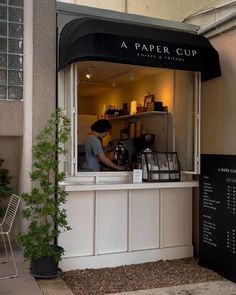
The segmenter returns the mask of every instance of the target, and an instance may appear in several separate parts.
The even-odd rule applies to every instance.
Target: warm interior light
[[[93,75],[91,68],[90,70],[89,68],[85,75],[87,79],[91,79]]]
[[[130,112],[131,116],[133,114],[136,114],[137,106],[137,101],[131,101]]]
[[[112,82],[112,87],[115,88],[116,87],[116,83],[114,79]]]

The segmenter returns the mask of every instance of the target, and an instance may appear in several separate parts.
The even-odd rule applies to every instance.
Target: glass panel
[[[0,70],[0,84],[6,84],[7,82],[7,71],[5,70]]]
[[[179,170],[179,166],[177,156],[177,154],[172,153],[168,153],[168,159],[170,170]]]
[[[0,38],[0,52],[6,52],[7,50],[7,39],[5,38]]]
[[[0,99],[6,99],[7,98],[6,95],[6,86],[0,86]]]
[[[8,74],[8,79],[9,85],[22,85],[23,83],[23,72],[19,71],[9,71]]]
[[[159,166],[160,170],[164,171],[168,171],[169,169],[169,167],[166,154],[164,153],[158,153],[158,158]]]
[[[8,0],[0,0],[0,4],[6,4],[6,1]]]
[[[7,66],[7,55],[5,54],[0,54],[0,68],[6,68]]]
[[[19,100],[23,99],[23,88],[21,87],[13,87],[9,86],[8,89],[8,99],[13,100]]]
[[[5,22],[0,22],[0,35],[3,36],[7,36],[7,23]]]
[[[7,82],[7,71],[4,70],[0,70],[0,84],[6,84]]]
[[[9,44],[9,52],[12,53],[23,53],[23,40],[10,39],[8,40]]]
[[[18,38],[22,39],[23,37],[23,26],[19,24],[14,24],[10,23],[9,26],[9,37]]]
[[[5,6],[0,6],[0,20],[7,20],[7,7]]]
[[[9,8],[9,22],[18,22],[22,23],[23,21],[23,9],[19,8]]]
[[[9,0],[9,5],[12,6],[10,5],[14,6],[23,7],[23,1],[25,0]]]
[[[23,56],[15,55],[9,55],[9,63],[8,65],[9,69],[22,69],[23,67]]]

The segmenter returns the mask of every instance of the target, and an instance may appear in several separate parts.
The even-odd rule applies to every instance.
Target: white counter
[[[140,263],[162,259],[174,259],[193,256],[192,235],[192,188],[198,186],[198,181],[192,181],[147,183],[128,183],[127,174],[110,173],[107,178],[103,173],[89,175],[85,173],[84,177],[70,178],[63,185],[68,194],[66,207],[69,224],[73,230],[60,234],[59,243],[65,250],[65,256],[59,266],[64,270],[107,267],[136,263]],[[124,178],[126,182],[121,183]]]
[[[105,190],[121,190],[125,189],[129,190],[146,189],[150,189],[171,188],[178,188],[197,187],[199,182],[195,181],[183,181],[181,182],[171,182],[149,183],[145,182],[139,183],[124,183],[120,184],[120,183],[115,184],[109,183],[87,184],[80,183],[74,182],[64,182],[63,185],[65,189],[65,191],[69,192],[82,191],[89,191],[94,190],[98,191]]]

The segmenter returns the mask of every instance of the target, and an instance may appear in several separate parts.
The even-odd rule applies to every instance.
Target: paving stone
[[[63,280],[59,277],[58,278],[48,279],[47,280],[41,279],[37,281],[38,284],[44,295],[73,295],[72,291],[69,289],[68,289]]]
[[[228,281],[224,280],[226,281],[216,281],[212,282],[200,283],[170,287],[154,289],[136,291],[120,293],[114,293],[111,295],[236,295],[236,284],[232,282]]]

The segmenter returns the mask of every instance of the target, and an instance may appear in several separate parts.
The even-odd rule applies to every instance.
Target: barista
[[[109,121],[105,119],[101,119],[97,121],[91,126],[91,133],[88,137],[85,144],[86,160],[87,168],[92,171],[100,171],[100,162],[104,164],[106,166],[113,169],[114,170],[124,170],[125,168],[126,167],[115,165],[109,158],[108,159],[104,153],[102,145],[102,139],[108,134],[111,129],[111,125]]]

